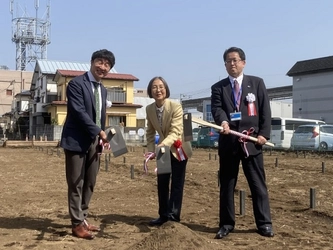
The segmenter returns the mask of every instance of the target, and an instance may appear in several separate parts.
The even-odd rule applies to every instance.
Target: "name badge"
[[[241,120],[241,112],[233,112],[235,113],[230,113],[230,120],[232,121],[236,121]]]

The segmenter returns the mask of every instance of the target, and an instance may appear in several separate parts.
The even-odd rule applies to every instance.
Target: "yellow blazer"
[[[182,142],[182,146],[186,155],[189,159],[192,155],[191,143],[183,141],[183,112],[181,104],[166,99],[164,105],[164,109],[162,119],[162,127],[160,127],[156,112],[156,106],[155,102],[146,107],[147,131],[146,129],[147,147],[149,152],[155,152],[155,136],[156,132],[160,135],[158,144],[162,143],[166,146],[169,146],[172,154],[177,158],[176,148],[172,144],[179,138]]]

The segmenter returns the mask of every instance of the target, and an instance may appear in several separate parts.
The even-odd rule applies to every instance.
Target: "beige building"
[[[8,125],[11,121],[11,113],[13,113],[16,95],[24,91],[25,90],[29,90],[31,84],[33,72],[27,71],[5,70],[0,70],[0,126],[3,127]],[[24,109],[19,111],[25,111]]]

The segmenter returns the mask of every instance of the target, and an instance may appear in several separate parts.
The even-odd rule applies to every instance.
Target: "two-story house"
[[[54,80],[55,74],[58,69],[69,70],[84,71],[88,71],[90,68],[90,63],[83,63],[60,61],[41,59],[37,59],[31,83],[30,90],[32,98],[30,104],[29,131],[31,136],[36,135],[38,138],[39,136],[38,130],[46,124],[52,124],[50,113],[48,111],[47,104],[50,104],[54,101],[58,100],[57,84]],[[117,73],[113,68],[110,72]]]
[[[134,82],[140,80],[131,74],[109,73],[102,81],[107,90],[107,100],[112,101],[112,107],[107,109],[107,113],[106,126],[110,126],[121,125],[129,127],[137,127],[136,114],[136,109],[141,108],[143,105],[133,104],[134,96]],[[50,114],[51,120],[60,125],[63,125],[67,114],[67,109],[66,88],[70,80],[77,76],[84,74],[86,71],[62,70],[60,69],[56,71],[54,79],[57,85],[57,100],[43,106],[47,111]]]

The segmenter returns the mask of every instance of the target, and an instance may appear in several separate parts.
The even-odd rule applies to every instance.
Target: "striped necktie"
[[[97,82],[93,82],[94,86],[94,93],[95,101],[96,117],[96,125],[99,127],[101,127],[101,119],[100,102],[100,98],[98,89],[99,85],[99,83]]]
[[[238,110],[239,110],[240,100],[240,95],[239,97],[240,91],[240,89],[238,81],[235,78],[234,83],[234,93],[235,101],[237,109]]]

